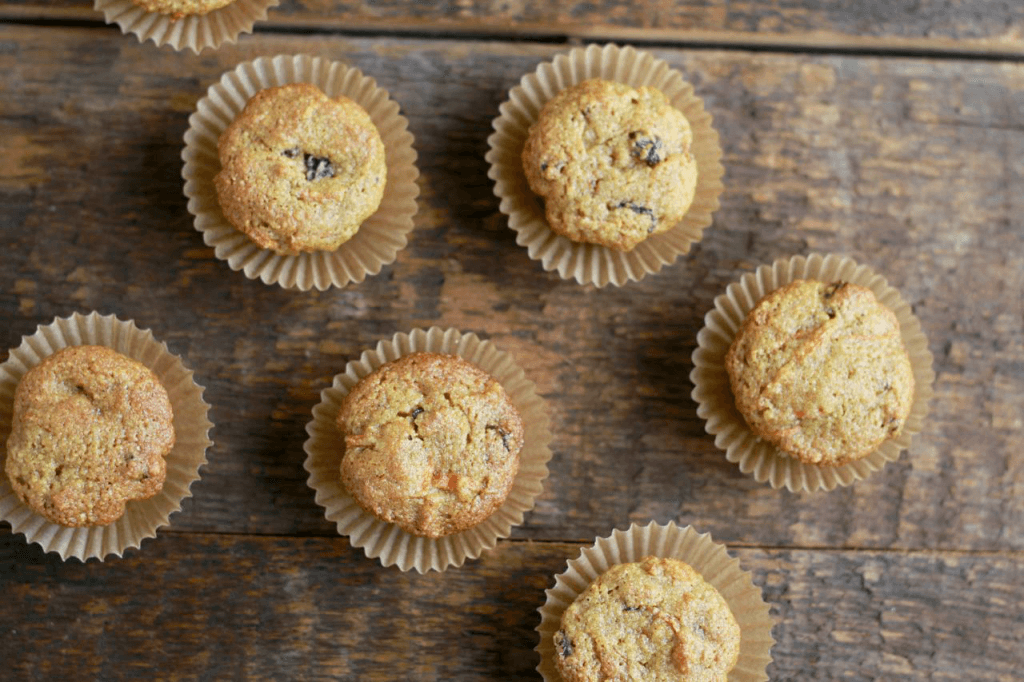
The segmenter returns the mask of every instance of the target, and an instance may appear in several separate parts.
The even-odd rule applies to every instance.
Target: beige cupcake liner
[[[556,270],[563,279],[574,279],[581,284],[620,286],[657,272],[689,251],[692,243],[700,240],[704,229],[712,224],[712,213],[718,209],[724,171],[719,135],[712,126],[712,117],[681,74],[647,52],[609,44],[602,48],[595,45],[575,49],[539,66],[535,72],[528,74],[509,92],[509,99],[500,106],[500,116],[492,122],[496,132],[488,138],[489,148],[486,159],[490,165],[488,176],[495,181],[494,193],[501,199],[500,211],[509,216],[509,227],[517,233],[517,244],[527,247],[529,258],[540,261],[546,271]],[[587,79],[596,77],[621,82],[634,87],[653,86],[662,91],[674,106],[686,116],[693,130],[693,150],[698,166],[698,178],[695,197],[688,213],[673,229],[646,239],[628,253],[602,246],[575,242],[552,231],[547,223],[542,201],[530,189],[523,170],[521,155],[530,127],[537,119],[542,106],[560,91]]]
[[[362,282],[366,276],[378,274],[384,265],[391,264],[406,245],[417,208],[417,158],[407,120],[399,114],[399,106],[374,80],[355,68],[318,57],[299,55],[264,57],[241,64],[212,85],[191,116],[182,154],[184,190],[196,229],[203,233],[205,244],[214,247],[216,258],[226,261],[233,270],[242,270],[247,277],[290,289],[319,290]],[[259,247],[223,217],[212,178],[221,170],[217,147],[220,135],[255,93],[266,88],[304,81],[315,85],[331,97],[345,95],[362,106],[370,115],[384,142],[387,168],[387,183],[379,209],[364,221],[356,234],[336,250],[284,255]]]
[[[632,524],[627,531],[616,530],[608,537],[598,539],[593,546],[582,550],[578,558],[568,561],[567,571],[556,576],[554,587],[545,591],[547,599],[539,611],[542,620],[536,629],[541,638],[536,648],[541,660],[537,668],[546,682],[562,682],[556,666],[553,637],[559,628],[563,613],[594,580],[614,565],[639,561],[648,556],[676,559],[686,562],[720,593],[727,603],[741,630],[740,652],[737,664],[727,678],[733,682],[752,682],[768,679],[765,669],[771,661],[771,649],[774,643],[771,633],[773,622],[769,614],[769,607],[763,600],[760,589],[753,584],[751,574],[740,567],[738,559],[730,557],[725,547],[714,542],[708,533],[699,534],[690,525],[682,528],[671,522],[662,526],[652,522],[644,526]]]
[[[165,343],[156,341],[151,331],[138,329],[135,323],[93,313],[86,315],[74,314],[67,318],[58,318],[48,326],[40,325],[34,335],[24,337],[20,347],[11,350],[8,359],[0,367],[0,519],[9,522],[13,532],[24,534],[28,542],[38,543],[45,552],[56,552],[65,560],[69,557],[104,560],[110,553],[121,557],[128,548],[139,547],[142,540],[156,536],[157,528],[168,525],[170,514],[180,510],[182,500],[191,496],[190,485],[199,478],[199,468],[206,463],[206,450],[213,442],[207,437],[212,424],[208,418],[209,405],[203,399],[203,389],[178,357],[170,353]],[[12,488],[3,470],[6,460],[6,442],[11,430],[14,393],[21,378],[45,358],[67,346],[99,345],[108,347],[145,365],[155,373],[168,393],[172,406],[176,443],[167,457],[166,481],[161,491],[153,498],[128,502],[125,514],[117,521],[106,526],[74,528],[54,524],[24,505]]]
[[[217,48],[224,43],[234,43],[240,34],[252,32],[255,22],[265,20],[269,8],[279,5],[280,0],[235,0],[230,4],[203,15],[191,15],[176,19],[169,15],[148,11],[128,0],[94,0],[94,9],[103,13],[107,24],[117,23],[123,34],[133,33],[141,43],[151,40],[158,46],[169,45],[177,51],[187,48],[198,54],[205,48]]]
[[[705,325],[698,334],[690,378],[694,386],[692,397],[698,405],[697,414],[706,421],[706,431],[715,436],[715,446],[726,451],[727,460],[739,464],[741,471],[777,489],[784,486],[793,492],[827,490],[849,485],[882,468],[887,462],[897,460],[902,450],[909,447],[913,436],[921,431],[933,391],[934,374],[931,354],[919,321],[897,291],[873,270],[844,256],[814,254],[780,259],[769,265],[764,265],[728,286],[726,292],[715,299],[715,308],[705,316]],[[900,437],[884,443],[865,458],[839,466],[807,464],[787,455],[771,444],[755,436],[736,407],[724,361],[725,356],[747,314],[767,294],[797,279],[807,279],[828,282],[842,280],[870,288],[883,304],[895,313],[911,363],[915,381],[915,391],[910,413]]]
[[[369,558],[378,558],[384,566],[397,565],[401,571],[441,571],[479,557],[484,550],[492,549],[499,539],[509,536],[512,527],[521,524],[525,513],[533,508],[548,475],[547,461],[552,457],[546,403],[536,394],[535,387],[508,353],[500,351],[491,341],[483,341],[474,334],[432,327],[428,330],[416,329],[409,333],[398,333],[391,340],[379,342],[375,350],[364,351],[359,359],[348,363],[344,372],[335,376],[332,386],[321,392],[321,402],[313,408],[313,419],[305,428],[310,437],[303,446],[307,455],[304,467],[309,473],[308,485],[316,491],[315,502],[324,508],[326,519],[336,522],[339,534],[349,536],[351,546],[362,548]],[[366,513],[344,489],[340,481],[340,465],[344,449],[343,439],[336,425],[336,419],[343,399],[359,381],[384,364],[418,351],[424,351],[456,355],[476,365],[498,380],[523,419],[525,440],[520,456],[520,466],[508,497],[495,513],[485,521],[465,531],[437,539],[416,536]]]

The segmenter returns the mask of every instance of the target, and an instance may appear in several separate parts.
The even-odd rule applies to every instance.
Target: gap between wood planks
[[[566,33],[553,28],[537,26],[505,32],[477,32],[445,25],[432,30],[420,24],[409,26],[397,24],[382,32],[377,26],[333,28],[296,23],[283,23],[278,20],[278,24],[256,23],[253,34],[336,36],[340,37],[477,42],[518,42],[571,46],[608,42],[627,43],[651,49],[681,49],[699,51],[728,50],[771,53],[850,56],[1024,63],[1024,41],[1016,51],[993,50],[982,45],[942,38],[884,38],[865,36],[843,36],[808,34],[796,39],[785,39],[772,35],[740,32],[698,31],[622,28],[612,32],[599,29]],[[0,23],[15,26],[46,28],[94,28],[118,31],[117,26],[84,19],[51,19],[34,17],[6,16],[0,11]]]
[[[728,550],[755,550],[767,552],[804,552],[893,554],[911,556],[926,556],[930,555],[1013,558],[1024,558],[1024,550],[1008,548],[1001,550],[958,549],[942,548],[918,548],[854,546],[802,545],[774,545],[743,542],[731,542],[725,545]],[[224,531],[191,531],[162,528],[158,533],[183,537],[188,536],[211,537],[250,538],[263,540],[278,539],[298,539],[348,540],[345,536],[339,536],[310,533],[288,534],[272,533],[266,534]],[[592,546],[593,541],[549,539],[514,538],[501,538],[498,542],[519,545],[569,545],[581,548]],[[9,527],[0,531],[10,533]]]

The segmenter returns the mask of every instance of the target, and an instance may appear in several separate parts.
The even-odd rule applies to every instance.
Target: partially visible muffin
[[[148,11],[168,15],[176,19],[196,15],[203,15],[232,3],[235,0],[132,0],[133,3]]]
[[[524,434],[521,417],[499,382],[478,367],[456,356],[417,352],[388,363],[360,381],[344,399],[336,421],[346,444],[339,471],[344,487],[364,510],[417,536],[436,538],[463,531],[487,519],[506,499],[517,473]]]
[[[565,682],[633,681],[658,682],[707,682],[724,680],[739,658],[740,629],[724,598],[687,563],[673,559],[648,557],[639,562],[614,565],[589,585],[564,612],[559,629],[554,636],[556,666]]]
[[[386,179],[385,149],[379,133],[365,109],[345,96],[330,98],[312,84],[298,83],[262,90],[252,97],[219,138],[218,151],[222,168],[213,180],[225,218],[259,246],[285,254],[322,250],[331,252],[355,235],[362,223],[378,209],[384,194]]]
[[[108,525],[123,516],[127,501],[150,498],[160,492],[166,476],[166,457],[175,443],[172,407],[167,393],[154,373],[142,364],[103,346],[74,346],[58,351],[24,374],[15,391],[11,433],[7,442],[6,473],[14,490],[26,505],[56,524],[71,527]]]
[[[868,288],[849,283],[798,280],[765,296],[748,314],[726,355],[725,363],[738,410],[755,433],[788,454],[810,464],[838,466],[865,457],[885,441],[899,435],[911,410],[915,385],[912,368],[895,314],[881,303]]]
[[[671,230],[683,217],[694,200],[698,171],[691,147],[693,136],[689,123],[660,90],[652,87],[633,88],[622,83],[592,78],[560,92],[543,107],[526,140],[522,156],[524,171],[531,189],[544,199],[546,217],[551,230],[572,240],[628,251],[650,236]]]

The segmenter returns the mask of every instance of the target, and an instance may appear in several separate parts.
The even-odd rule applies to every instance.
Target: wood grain
[[[929,0],[924,2],[863,0],[824,3],[813,0],[770,0],[758,2],[736,2],[728,0],[645,0],[641,3],[616,0],[583,3],[572,0],[480,0],[409,2],[394,0],[368,3],[351,0],[284,0],[260,27],[368,32],[535,37],[558,39],[707,44],[826,50],[855,50],[1024,56],[1024,6],[1013,0]],[[24,21],[55,20],[102,21],[89,0],[7,0],[0,5],[0,18]]]
[[[440,574],[412,575],[381,567],[338,538],[283,538],[165,534],[122,559],[102,563],[62,562],[0,532],[0,562],[4,579],[5,607],[0,613],[0,649],[7,673],[22,679],[50,679],[70,674],[81,679],[536,680],[536,632],[545,591],[582,546],[564,543],[504,542],[477,562]],[[1024,627],[1016,607],[1024,598],[1021,557],[944,553],[822,552],[739,549],[733,551],[772,607],[776,642],[770,678],[798,680],[1013,680],[1024,662]]]
[[[2,93],[0,191],[4,247],[0,259],[0,347],[15,347],[22,335],[72,310],[114,312],[151,329],[194,369],[212,407],[215,446],[183,512],[171,518],[176,531],[333,535],[304,480],[304,427],[323,387],[364,349],[400,330],[436,325],[481,333],[515,356],[550,404],[555,453],[546,489],[514,538],[582,541],[628,521],[673,519],[696,526],[731,544],[752,546],[969,550],[1024,550],[1024,217],[1024,131],[1016,114],[1024,108],[1024,65],[843,57],[803,57],[732,52],[655,51],[692,80],[722,132],[727,186],[715,224],[687,258],[657,276],[617,289],[593,290],[543,272],[516,244],[493,195],[483,159],[491,120],[512,84],[559,48],[531,44],[265,36],[198,58],[109,39],[98,29],[0,27]],[[300,294],[252,282],[218,262],[192,227],[181,192],[181,139],[194,104],[221,72],[252,56],[302,51],[345,60],[372,75],[400,102],[417,142],[422,193],[411,245],[380,275],[346,290]],[[926,429],[900,461],[851,488],[813,496],[775,491],[740,473],[713,445],[689,397],[690,358],[704,314],[727,284],[764,261],[808,251],[843,252],[887,275],[919,315],[936,359],[936,395]]]

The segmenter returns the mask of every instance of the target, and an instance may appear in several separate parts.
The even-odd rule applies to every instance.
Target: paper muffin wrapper
[[[830,491],[839,486],[847,486],[882,468],[887,462],[897,460],[902,450],[909,447],[913,436],[921,431],[933,392],[934,372],[932,368],[933,359],[919,321],[897,291],[872,269],[843,256],[814,254],[780,259],[769,265],[763,265],[727,287],[726,292],[715,299],[714,308],[705,317],[705,325],[698,334],[690,378],[694,386],[691,397],[698,404],[697,415],[706,420],[706,431],[715,436],[715,445],[725,451],[728,461],[739,464],[741,471],[777,489],[784,486],[792,492]],[[841,280],[869,288],[883,305],[892,310],[899,322],[902,339],[910,359],[915,383],[914,395],[910,413],[899,436],[884,443],[864,458],[838,466],[808,464],[788,455],[754,434],[736,407],[724,361],[726,354],[746,316],[765,295],[799,279],[833,282]]]
[[[679,71],[670,68],[666,62],[629,46],[610,45],[575,49],[539,66],[535,72],[525,75],[500,108],[500,116],[493,121],[495,132],[488,139],[490,148],[485,158],[490,165],[488,175],[495,183],[494,192],[501,199],[500,210],[509,217],[509,227],[517,233],[517,244],[527,247],[529,258],[540,261],[546,271],[556,270],[563,279],[574,279],[581,284],[620,286],[657,272],[689,251],[692,243],[700,240],[704,229],[712,224],[712,213],[718,209],[724,171],[719,135],[712,126],[712,117]],[[531,126],[535,123],[544,104],[559,92],[589,78],[603,78],[636,87],[653,86],[662,91],[673,105],[687,117],[693,132],[692,151],[697,160],[698,176],[694,201],[684,218],[671,230],[649,237],[627,253],[599,245],[575,242],[552,231],[546,219],[543,201],[530,190],[522,165],[522,152]]]
[[[307,457],[304,467],[309,473],[308,485],[315,490],[316,503],[324,507],[327,520],[336,522],[339,534],[348,536],[352,546],[362,548],[368,557],[379,559],[384,566],[396,565],[402,571],[442,571],[475,558],[509,535],[512,527],[522,523],[525,512],[532,509],[548,475],[547,464],[552,455],[549,445],[551,439],[546,404],[511,356],[473,334],[433,327],[428,330],[416,329],[409,333],[398,333],[390,340],[379,342],[374,350],[364,351],[359,359],[348,363],[344,372],[335,376],[332,386],[321,392],[321,402],[313,408],[313,418],[306,428],[309,437],[304,446]],[[520,464],[510,492],[503,504],[485,521],[464,531],[436,539],[413,535],[364,511],[345,490],[340,480],[340,465],[344,449],[344,439],[336,424],[342,400],[359,381],[386,363],[418,351],[455,355],[476,365],[498,381],[521,416],[524,427],[524,444],[520,452]]]
[[[94,0],[94,9],[103,13],[107,24],[118,24],[123,34],[133,33],[141,43],[151,40],[158,46],[168,45],[178,52],[187,48],[198,54],[205,48],[217,48],[224,43],[234,43],[240,34],[252,32],[255,22],[266,20],[269,7],[279,6],[280,0],[236,0],[232,3],[203,15],[190,15],[175,19],[170,15],[149,11],[129,0]]]
[[[304,291],[358,283],[394,261],[398,252],[406,246],[417,208],[417,158],[407,120],[399,112],[399,106],[374,80],[355,68],[310,55],[278,56],[244,62],[211,86],[191,116],[182,154],[184,190],[196,229],[202,233],[206,244],[215,248],[215,256],[252,279]],[[298,82],[313,83],[330,97],[345,95],[367,110],[384,143],[388,179],[379,209],[362,223],[355,235],[336,250],[284,255],[258,246],[228,222],[222,213],[213,180],[221,168],[217,147],[219,137],[252,96],[262,89]]]
[[[541,658],[537,668],[546,682],[561,682],[562,678],[556,667],[553,637],[560,627],[563,613],[595,579],[617,564],[637,562],[649,556],[681,560],[688,564],[719,592],[727,603],[741,630],[740,652],[736,665],[727,678],[732,682],[750,682],[768,680],[766,668],[771,661],[771,649],[774,643],[771,633],[773,622],[759,588],[753,584],[751,574],[741,568],[738,559],[731,557],[724,546],[714,542],[708,533],[700,534],[690,526],[680,527],[673,523],[661,525],[652,522],[644,526],[632,524],[627,531],[616,530],[608,537],[597,539],[594,545],[581,551],[579,557],[568,561],[567,570],[555,577],[555,586],[545,592],[547,599],[539,609],[541,621],[536,629],[541,638],[536,649]]]
[[[180,358],[170,353],[165,343],[156,341],[151,331],[139,329],[132,321],[122,321],[112,315],[102,316],[94,312],[87,315],[74,314],[38,328],[35,334],[23,337],[20,347],[11,350],[7,361],[0,365],[0,517],[10,524],[13,532],[24,534],[28,542],[38,543],[45,552],[56,552],[65,560],[72,556],[83,561],[93,558],[101,560],[112,554],[120,557],[129,548],[139,547],[143,539],[154,537],[158,528],[167,525],[171,514],[180,510],[182,500],[191,496],[190,487],[199,477],[199,468],[206,463],[206,450],[212,443],[207,434],[213,425],[208,418],[210,405],[203,400],[203,388],[194,381],[193,372],[185,367]],[[124,515],[114,523],[104,526],[72,528],[53,523],[26,506],[13,490],[3,469],[6,462],[6,442],[11,430],[15,389],[23,376],[45,358],[66,347],[83,345],[105,346],[141,363],[154,372],[168,393],[172,407],[176,443],[166,458],[166,480],[160,492],[150,499],[129,501]]]

